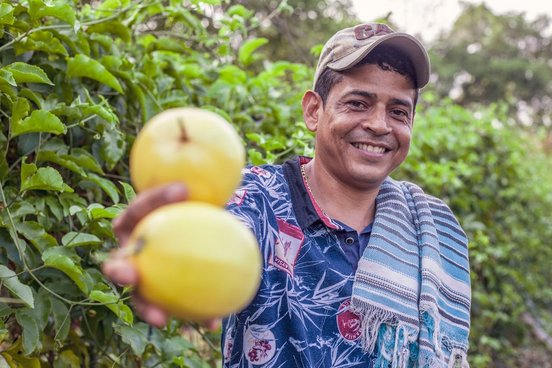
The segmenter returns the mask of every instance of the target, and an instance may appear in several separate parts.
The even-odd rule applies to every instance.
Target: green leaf
[[[47,161],[55,163],[72,171],[82,176],[86,176],[85,172],[73,159],[70,155],[60,155],[53,151],[40,151],[37,156],[37,161]]]
[[[0,80],[3,81],[8,84],[15,87],[17,84],[14,78],[12,73],[6,70],[2,69],[0,69]]]
[[[118,122],[118,118],[116,114],[115,114],[109,109],[105,107],[100,105],[96,105],[84,104],[81,108],[83,115],[83,119],[92,115],[96,115],[108,122],[113,124]]]
[[[119,215],[122,211],[122,208],[114,207],[110,207],[108,208],[89,208],[88,210],[89,218],[93,220],[96,220],[104,218],[109,219],[113,219]]]
[[[119,21],[112,21],[108,22],[104,22],[93,25],[87,28],[87,32],[90,33],[111,34],[117,36],[125,42],[131,42],[132,36],[129,27],[123,23]]]
[[[92,234],[85,233],[79,232],[69,232],[63,236],[61,240],[63,246],[70,247],[97,245],[102,243],[103,241],[96,236]]]
[[[1,303],[0,304],[0,320],[1,318],[0,324],[5,323],[2,321],[6,320],[3,318],[6,317],[12,314],[13,314],[14,309],[9,307],[7,304]],[[1,327],[4,328],[4,326]]]
[[[104,304],[108,308],[119,318],[125,323],[129,325],[133,325],[133,314],[130,308],[121,301],[119,296],[112,292],[105,292],[98,290],[93,290],[89,296],[90,299]]]
[[[136,194],[134,189],[133,186],[125,182],[120,181],[118,182],[122,185],[126,201],[129,203],[136,197]]]
[[[169,356],[179,356],[183,354],[181,353],[187,350],[195,348],[190,341],[186,340],[183,336],[174,336],[164,340],[162,347],[163,353]]]
[[[253,60],[253,53],[260,47],[268,43],[268,39],[264,38],[252,38],[254,39],[247,40],[240,48],[238,52],[238,58],[240,62],[244,65],[250,65]]]
[[[44,101],[42,97],[38,94],[28,88],[22,88],[19,92],[19,96],[27,98],[28,100],[32,102],[40,109],[42,108]]]
[[[3,3],[1,4],[0,5],[0,24],[6,24],[10,25],[13,24],[15,19],[13,15],[14,9],[10,4],[7,4]]]
[[[35,221],[31,221],[27,220],[18,224],[16,228],[18,233],[19,233],[33,244],[37,250],[41,251],[41,252],[48,248],[53,247],[58,245],[56,238],[46,232],[43,226],[39,223]]]
[[[9,289],[12,294],[20,299],[29,307],[34,307],[34,299],[33,295],[32,290],[29,286],[21,283],[18,278],[14,271],[11,270],[4,265],[0,265],[0,278],[7,289]]]
[[[57,221],[57,222],[61,222],[64,216],[63,211],[62,205],[60,203],[58,199],[52,196],[48,196],[44,199],[49,209],[54,216]]]
[[[1,355],[5,358],[9,368],[17,367],[32,368],[42,368],[42,365],[40,359],[36,357],[28,357],[23,355],[19,352],[14,352],[10,353],[6,352]],[[18,349],[19,349],[19,346],[15,345]]]
[[[54,247],[48,249],[43,252],[42,257],[45,266],[57,269],[66,274],[78,287],[87,296],[90,289],[89,279],[82,268],[75,262],[80,262],[80,259],[72,248],[58,247]]]
[[[120,93],[123,93],[122,87],[116,77],[107,70],[101,63],[82,54],[78,54],[73,58],[69,58],[67,65],[67,70],[66,74],[68,78],[75,77],[84,77],[92,79],[104,84],[114,89]]]
[[[4,70],[11,72],[15,81],[18,83],[41,83],[45,84],[54,85],[45,72],[39,67],[35,65],[31,65],[23,62],[15,62],[2,68]]]
[[[118,203],[120,199],[117,187],[113,182],[107,179],[101,177],[95,174],[89,174],[88,179],[99,186],[111,199],[114,203]]]
[[[97,10],[104,13],[108,14],[112,14],[114,10],[117,10],[123,7],[123,6],[127,6],[130,0],[104,0],[97,6]]]
[[[41,132],[45,133],[60,134],[66,134],[67,128],[59,119],[59,118],[50,112],[45,110],[34,110],[30,116],[21,121],[11,121],[11,129],[12,137],[24,134]]]
[[[64,303],[60,300],[56,298],[52,298],[52,309],[54,321],[54,325],[56,332],[55,336],[55,340],[59,342],[63,342],[68,335],[70,328],[71,320],[70,313],[68,309]]]
[[[74,351],[70,350],[64,350],[57,356],[54,362],[53,368],[78,368],[83,367],[81,359]]]
[[[22,327],[23,347],[23,351],[25,355],[28,355],[35,351],[39,346],[40,340],[40,333],[37,322],[32,314],[30,314],[28,310],[24,309],[16,311],[15,315],[18,324]]]
[[[24,42],[20,42],[14,45],[15,54],[20,55],[30,51],[41,51],[50,54],[56,54],[65,56],[69,55],[65,47],[60,40],[51,33],[52,32],[44,31],[40,32],[33,32],[30,36],[26,37]]]
[[[133,326],[121,325],[116,325],[115,330],[121,337],[123,341],[131,347],[133,352],[138,356],[141,356],[144,352],[146,347],[149,343],[148,335],[148,331],[150,327],[146,324],[142,323],[138,323]]]
[[[32,204],[27,201],[20,201],[16,203],[15,203],[10,207],[11,209],[11,213],[10,213],[13,218],[19,218],[28,215],[33,215],[37,212],[35,208]]]
[[[21,185],[20,190],[21,192],[29,190],[45,190],[65,192],[74,192],[71,188],[64,183],[62,178],[58,171],[51,167],[44,167],[37,169],[36,165],[23,163],[21,171]]]
[[[29,13],[30,17],[34,20],[49,16],[54,17],[63,21],[73,26],[75,23],[76,18],[75,11],[71,6],[63,1],[58,1],[54,3],[50,1],[46,2],[43,0],[29,0]]]
[[[104,173],[101,167],[94,156],[87,151],[81,148],[73,148],[70,153],[71,159],[81,167],[89,170],[95,173],[100,174],[104,174]]]
[[[117,163],[122,159],[125,152],[126,144],[125,138],[123,134],[118,130],[114,128],[105,130],[102,136],[101,146],[100,151],[101,158],[105,160],[108,168],[110,169],[114,168]]]
[[[227,15],[232,17],[236,15],[246,19],[250,18],[254,13],[254,12],[248,9],[244,6],[240,4],[236,5],[233,5],[229,7],[226,13]]]
[[[225,82],[234,86],[235,85],[245,84],[248,78],[246,72],[235,65],[226,65],[219,70],[220,75],[218,80]],[[214,88],[215,84],[213,84],[210,89]],[[219,86],[215,88],[220,88]]]
[[[221,0],[192,0],[192,3],[197,5],[197,4],[201,3],[211,5],[219,5],[221,4]]]
[[[30,109],[30,105],[28,100],[26,98],[18,97],[12,107],[12,113],[11,122],[12,128],[20,125],[22,120],[27,117]],[[12,134],[13,137],[13,131]]]
[[[51,303],[52,297],[51,292],[45,289],[39,288],[38,293],[34,292],[35,298],[34,308],[27,308],[30,314],[32,314],[39,329],[41,332],[47,326],[51,310]]]

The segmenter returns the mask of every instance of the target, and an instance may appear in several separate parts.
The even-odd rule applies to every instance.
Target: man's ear
[[[304,95],[302,101],[303,116],[306,125],[309,130],[315,132],[317,128],[319,120],[319,116],[321,116],[323,107],[323,103],[321,97],[315,92],[309,89]]]

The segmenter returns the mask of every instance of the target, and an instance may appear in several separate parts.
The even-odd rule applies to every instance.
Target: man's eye
[[[365,104],[361,101],[356,100],[352,100],[347,103],[348,105],[354,108],[364,108],[365,106]]]
[[[408,113],[406,111],[398,109],[394,109],[390,112],[394,115],[402,117],[408,117]]]

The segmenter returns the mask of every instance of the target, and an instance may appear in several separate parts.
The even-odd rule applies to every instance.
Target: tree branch
[[[533,316],[529,312],[525,312],[521,315],[521,319],[531,328],[532,332],[536,338],[540,341],[552,352],[552,336],[547,333],[543,328],[541,323]]]

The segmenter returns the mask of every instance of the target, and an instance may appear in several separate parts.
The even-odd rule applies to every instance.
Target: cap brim
[[[373,36],[380,38],[371,43],[336,61],[328,63],[327,67],[333,70],[340,71],[351,68],[359,62],[375,48],[382,44],[391,45],[396,47],[406,54],[411,61],[415,70],[417,87],[421,88],[428,83],[430,75],[430,62],[429,57],[424,47],[416,38],[404,33],[393,33],[382,36]]]

